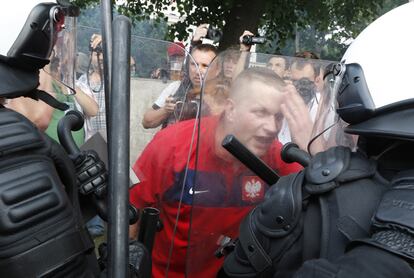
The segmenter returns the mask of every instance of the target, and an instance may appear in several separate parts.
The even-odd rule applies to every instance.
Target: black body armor
[[[82,223],[78,200],[78,190],[75,170],[72,162],[61,146],[43,134],[25,117],[2,106],[0,110],[0,232],[0,277],[96,277],[98,272],[93,243],[90,238]]]
[[[309,166],[299,173],[284,177],[267,192],[265,201],[253,210],[243,222],[240,227],[240,235],[234,251],[227,258],[219,277],[292,277],[305,261],[320,258],[332,260],[344,254],[347,246],[351,241],[366,237],[370,234],[371,220],[384,192],[390,187],[390,183],[378,174],[376,161],[368,159],[360,153],[354,153],[344,147],[335,147],[325,152],[317,154],[312,160]]]

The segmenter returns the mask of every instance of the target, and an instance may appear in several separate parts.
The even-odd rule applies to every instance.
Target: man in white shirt
[[[188,80],[178,81],[172,83],[166,87],[150,109],[145,112],[142,122],[143,128],[154,128],[159,126],[162,124],[164,127],[179,120],[175,117],[174,112],[176,107],[177,99],[185,102],[186,100],[185,96],[190,90],[200,88],[208,68],[210,64],[217,55],[217,50],[213,45],[207,44],[200,44],[193,48],[191,52],[191,55],[194,60],[189,61],[188,70]]]
[[[302,150],[307,150],[307,145],[309,141],[318,109],[318,105],[320,97],[319,85],[320,71],[319,57],[308,51],[295,54],[296,58],[292,63],[290,69],[290,80],[296,88],[301,98],[294,96],[285,96],[285,104],[286,102],[284,113],[285,120],[283,122],[281,130],[278,136],[279,141],[283,144],[290,142],[295,142]],[[291,108],[295,106],[295,110]]]

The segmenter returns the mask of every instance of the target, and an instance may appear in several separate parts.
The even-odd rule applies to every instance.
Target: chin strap
[[[69,107],[67,104],[60,102],[57,100],[52,96],[46,92],[45,91],[36,89],[26,95],[26,97],[29,97],[35,100],[41,100],[54,108],[63,111],[65,111],[69,109]]]

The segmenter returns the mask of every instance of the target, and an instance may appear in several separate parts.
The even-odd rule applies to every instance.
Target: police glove
[[[106,187],[107,179],[107,171],[105,165],[96,152],[92,150],[82,151],[72,158],[76,169],[79,192],[83,195],[88,195],[92,193],[100,199],[103,199],[106,195],[107,185]]]

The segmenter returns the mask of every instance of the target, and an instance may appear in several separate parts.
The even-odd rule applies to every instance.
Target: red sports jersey
[[[196,144],[191,144],[193,135],[196,143],[198,133],[194,131],[195,121],[191,120],[182,122],[160,131],[148,145],[136,162],[133,168],[141,182],[130,190],[130,202],[139,208],[150,206],[158,207],[161,211],[161,217],[164,227],[156,236],[152,255],[153,263],[153,277],[166,277],[168,255],[172,252],[168,268],[168,278],[184,277],[186,271],[189,276],[215,277],[223,261],[215,258],[214,253],[218,246],[217,239],[222,235],[236,237],[240,222],[253,207],[262,200],[268,187],[264,182],[243,166],[237,163],[233,165],[217,156],[214,142],[214,132],[219,121],[217,117],[203,118],[200,132],[202,136],[199,143],[198,157],[196,161]],[[281,175],[286,175],[298,171],[302,168],[297,164],[286,164],[281,160],[280,155],[281,144],[275,140],[266,156],[261,158]],[[186,260],[192,261],[186,268]],[[182,202],[178,210],[180,198]],[[191,233],[189,231],[191,220]]]

